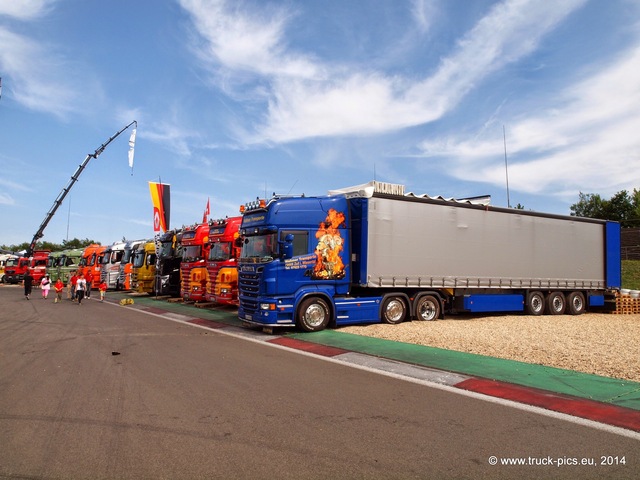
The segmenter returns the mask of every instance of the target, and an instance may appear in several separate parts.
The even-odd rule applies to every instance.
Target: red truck
[[[206,264],[206,259],[209,253],[210,244],[208,243],[209,227],[209,223],[202,223],[184,227],[182,235],[182,247],[183,251],[182,260],[180,265],[181,283],[181,297],[186,301],[190,301],[199,302],[205,300],[204,296],[208,279]]]
[[[241,241],[239,241],[239,230],[242,220],[241,216],[209,221],[209,253],[207,259],[207,265],[208,281],[206,287],[205,300],[223,304],[238,305],[238,284],[237,261],[241,252]]]
[[[38,285],[46,273],[47,262],[50,252],[49,250],[35,250],[32,257],[20,257],[9,259],[5,269],[5,282],[8,283],[14,284],[22,282],[25,273],[28,267],[29,268],[34,279],[32,284]]]

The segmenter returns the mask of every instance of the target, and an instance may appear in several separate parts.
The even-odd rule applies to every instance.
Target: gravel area
[[[531,316],[509,315],[474,316],[465,315],[453,316],[433,322],[407,322],[397,325],[379,324],[344,327],[339,331],[366,336],[478,354],[567,369],[609,377],[631,380],[640,382],[640,315],[591,314],[587,313],[579,316]]]

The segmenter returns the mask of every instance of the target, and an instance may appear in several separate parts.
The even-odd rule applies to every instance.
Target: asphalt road
[[[640,478],[640,441],[632,438],[362,370],[156,317],[113,304],[89,300],[80,306],[65,300],[62,304],[42,300],[37,289],[30,300],[25,300],[19,287],[0,287],[0,479],[193,479],[197,478],[260,479],[563,478]],[[504,462],[524,462],[522,466],[507,466]]]

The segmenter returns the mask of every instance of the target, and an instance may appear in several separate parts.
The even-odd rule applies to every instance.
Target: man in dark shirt
[[[25,298],[28,300],[32,290],[33,278],[29,269],[27,269],[24,275],[23,280]]]

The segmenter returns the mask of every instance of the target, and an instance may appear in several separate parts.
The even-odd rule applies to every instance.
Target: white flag
[[[136,133],[137,129],[135,127],[132,131],[129,141],[129,146],[128,159],[129,165],[133,172],[134,154],[135,141]]]

